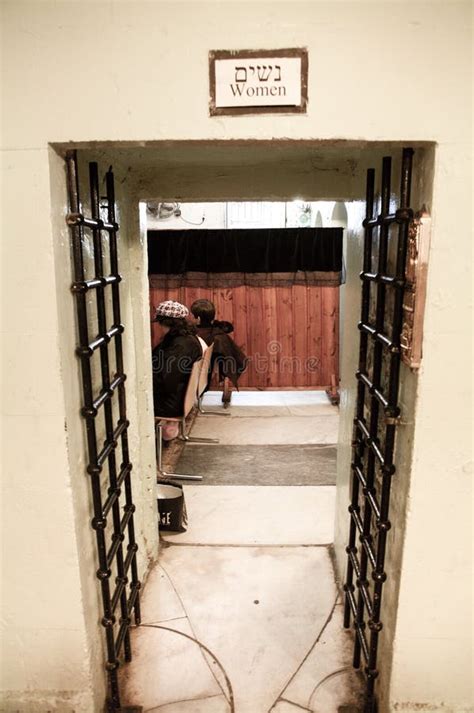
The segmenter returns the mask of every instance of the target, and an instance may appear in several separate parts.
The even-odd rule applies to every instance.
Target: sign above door
[[[271,50],[217,50],[209,52],[210,102],[210,116],[268,113],[305,113],[307,108],[308,94],[308,54],[305,48]]]

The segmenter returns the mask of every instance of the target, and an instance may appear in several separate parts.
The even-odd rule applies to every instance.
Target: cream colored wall
[[[397,701],[399,712],[410,713],[420,690],[429,690],[431,702],[444,701],[443,711],[472,710],[472,430],[472,353],[467,331],[472,327],[472,259],[470,230],[463,231],[459,243],[453,211],[455,205],[470,205],[472,200],[469,154],[459,141],[451,145],[439,145],[436,156],[433,202],[433,231],[425,326],[424,353],[417,398],[411,481],[406,510],[406,531],[401,574],[398,616],[394,647],[391,701]],[[416,669],[410,668],[416,660]]]
[[[84,605],[87,600],[82,591],[79,564],[80,557],[73,510],[72,479],[68,457],[68,432],[65,418],[63,373],[58,348],[58,322],[55,266],[53,256],[48,149],[35,151],[7,151],[2,154],[3,191],[2,288],[5,308],[2,319],[3,363],[2,406],[3,462],[2,523],[3,556],[2,561],[2,625],[1,642],[2,702],[7,710],[44,710],[54,704],[65,711],[94,709],[90,649],[85,627]],[[55,189],[64,189],[64,183],[54,180]],[[25,199],[30,207],[25,211]]]
[[[385,711],[466,711],[471,701],[467,632],[472,610],[465,578],[469,565],[470,522],[468,508],[471,484],[468,395],[469,354],[464,329],[469,322],[468,260],[471,238],[466,222],[458,219],[453,230],[453,216],[470,204],[470,46],[470,4],[453,2],[290,2],[7,2],[3,3],[3,98],[6,110],[2,132],[4,190],[3,227],[4,268],[3,287],[10,302],[2,320],[6,375],[2,405],[6,474],[3,523],[8,544],[5,555],[8,583],[4,596],[3,689],[9,689],[22,710],[34,710],[26,698],[42,695],[50,709],[66,710],[58,695],[73,700],[76,711],[90,711],[94,667],[99,669],[98,643],[92,646],[91,601],[78,565],[84,556],[73,507],[77,497],[70,483],[77,474],[70,459],[64,423],[68,410],[61,364],[60,302],[65,294],[55,272],[53,240],[58,239],[56,182],[51,200],[48,142],[145,141],[180,139],[338,139],[437,141],[433,206],[433,231],[423,367],[419,379],[412,477],[409,487],[398,617],[393,619],[395,639],[390,689],[383,691]],[[310,62],[308,115],[208,118],[207,51],[220,48],[308,46]],[[217,175],[204,193],[189,198],[206,199],[208,189],[225,191],[226,177]],[[342,411],[342,433],[346,433],[353,412],[352,405]],[[356,349],[354,332],[348,329],[346,349]],[[145,324],[135,326],[137,341],[145,337]],[[248,193],[254,193],[245,170],[240,171]]]

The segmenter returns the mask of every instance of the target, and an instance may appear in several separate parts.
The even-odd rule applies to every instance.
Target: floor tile
[[[258,391],[246,390],[232,393],[231,408],[235,406],[242,407],[279,407],[285,406],[284,395],[289,392],[279,391]],[[222,392],[218,391],[210,391],[205,394],[204,403],[210,405],[221,405]],[[304,393],[312,394],[316,392],[306,392]],[[311,395],[307,398],[311,399]]]
[[[303,709],[299,706],[289,701],[281,700],[276,703],[274,707],[271,708],[271,713],[302,713],[302,711],[309,710],[311,709]]]
[[[185,617],[185,613],[177,595],[167,575],[156,562],[148,576],[141,598],[141,617],[142,623],[153,623],[164,622]]]
[[[227,713],[230,709],[226,678],[230,680],[237,713],[294,713],[303,710],[316,713],[336,713],[338,706],[354,702],[358,682],[350,665],[352,637],[342,629],[341,605],[333,606],[337,593],[328,545],[333,541],[336,487],[332,485],[273,485],[294,470],[302,472],[302,457],[310,454],[309,479],[317,458],[308,452],[316,449],[333,459],[340,417],[323,392],[242,392],[234,394],[230,417],[199,416],[191,435],[220,438],[219,446],[186,445],[187,469],[202,449],[203,466],[214,463],[214,470],[202,484],[184,484],[189,523],[187,533],[163,533],[159,563],[152,568],[142,595],[143,622],[159,622],[177,632],[142,627],[133,631],[134,661],[122,673],[126,678],[124,702],[142,704],[146,713]],[[254,473],[266,486],[234,484],[241,467],[247,478]],[[220,409],[220,394],[206,395],[206,407]],[[214,658],[178,632],[197,638],[213,652]],[[220,485],[221,473],[231,472],[233,485]],[[328,478],[328,463],[319,463]]]
[[[294,392],[283,392],[283,401],[289,410],[291,415],[310,416],[324,415],[339,416],[339,409],[332,404],[324,391],[296,391]]]
[[[332,416],[339,417],[339,410],[329,402],[324,404],[318,404],[304,403],[300,404],[296,403],[287,405],[290,415],[299,416]]]
[[[332,486],[287,487],[283,486],[239,486],[185,485],[184,489],[188,516],[188,528],[186,533],[161,533],[164,540],[181,544],[246,545],[324,545],[333,543],[336,487]]]
[[[163,706],[156,707],[145,711],[145,713],[229,713],[230,706],[224,695],[202,698],[188,701],[182,701]]]
[[[334,672],[321,682],[310,699],[310,710],[314,713],[360,713],[363,709],[363,697],[362,693],[363,689],[362,674],[357,672],[350,666]]]
[[[338,604],[320,639],[315,645],[308,657],[282,694],[282,697],[309,709],[315,713],[338,713],[338,708],[343,705],[359,704],[361,689],[359,676],[352,667],[353,637],[353,629],[347,630],[343,628],[343,604]]]
[[[227,409],[223,409],[221,398],[221,392],[209,392],[204,396],[203,403],[203,408],[207,411],[219,414],[226,414],[225,418],[255,417],[281,416],[290,415],[290,409],[284,402],[283,397],[273,398],[268,398],[266,393],[273,393],[277,394],[279,392],[233,392],[231,404]],[[212,418],[209,414],[208,418]]]
[[[267,713],[298,667],[320,632],[333,606],[336,592],[328,548],[277,548],[171,547],[162,551],[161,561],[180,595],[196,636],[211,649],[225,669],[232,684],[238,713]]]
[[[233,393],[230,407],[224,411],[233,417],[284,416],[292,415],[301,416],[338,415],[338,409],[332,405],[324,391],[242,391]],[[206,394],[203,402],[205,408],[219,413],[223,412],[220,392],[211,391]]]
[[[239,418],[221,418],[201,415],[196,420],[190,434],[194,437],[218,438],[221,446],[227,444],[250,444],[261,445],[284,444],[337,444],[339,419],[338,415],[310,416],[276,416],[256,418],[243,417]]]
[[[183,691],[187,699],[209,697],[222,693],[204,658],[198,645],[178,633],[142,626],[132,631],[133,661],[122,670],[123,705],[141,705],[147,710],[183,699]],[[162,625],[193,636],[193,632],[187,620],[181,620]]]

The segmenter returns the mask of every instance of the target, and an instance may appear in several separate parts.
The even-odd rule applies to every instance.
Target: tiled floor
[[[189,522],[187,532],[179,534],[161,533],[166,542],[214,545],[310,545],[321,544],[328,545],[333,542],[335,495],[335,486],[309,486],[303,487],[281,486],[199,486],[185,485],[186,501]]]
[[[294,713],[301,710],[316,713],[337,713],[339,706],[357,703],[359,682],[350,665],[351,634],[342,628],[342,608],[334,578],[330,547],[333,533],[335,486],[252,486],[184,485],[190,525],[184,534],[163,533],[160,557],[149,575],[142,597],[143,626],[133,632],[134,659],[124,672],[124,703],[142,705],[145,712],[170,713]],[[321,392],[244,392],[233,395],[232,418],[200,416],[193,429],[193,435],[212,433],[224,444],[270,443],[336,443],[337,413]],[[220,408],[217,396],[208,395],[209,408]]]

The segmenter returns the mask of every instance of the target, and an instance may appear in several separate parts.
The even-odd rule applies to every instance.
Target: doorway
[[[353,193],[359,192],[359,201],[354,199],[355,214],[357,211],[357,204],[361,202],[360,197],[360,183],[357,166],[354,166],[354,159],[348,159],[343,151],[338,160],[337,158],[337,147],[328,147],[328,152],[327,153],[319,146],[317,151],[312,152],[310,151],[312,161],[311,162],[312,173],[313,177],[318,175],[318,160],[320,163],[319,168],[320,172],[318,178],[321,178],[321,174],[324,170],[321,166],[327,166],[328,157],[336,162],[328,173],[334,173],[334,175],[324,177],[328,179],[325,184],[326,191],[335,191],[338,184],[337,178],[341,179],[339,183],[339,189],[343,193],[348,190],[348,186],[350,185]],[[135,257],[134,256],[134,247],[130,244],[129,258],[132,264],[136,266],[138,264],[141,268],[143,265],[143,261],[142,256],[138,261],[135,259],[137,255],[141,254],[143,256],[142,247],[143,249],[143,240],[142,242],[142,246],[138,248],[135,245]],[[347,401],[344,405],[347,420],[346,426],[340,429],[340,433],[342,433],[342,445],[344,449],[351,440],[347,436],[347,423],[349,423],[352,416],[347,416],[348,407],[351,406]],[[141,396],[139,391],[137,391],[137,410],[140,414],[140,418],[149,419],[150,413],[146,417],[146,410],[140,409],[139,403],[141,399],[146,401],[146,390],[142,383],[141,390]],[[349,326],[345,318],[344,319],[344,326],[342,344],[346,343],[347,348],[351,342],[351,330],[345,328]],[[131,299],[132,313],[136,315],[137,306],[139,305],[141,299],[141,305],[143,308],[143,292],[141,292],[142,297],[137,299],[136,292],[134,298]],[[140,372],[146,372],[146,369],[143,354],[143,360],[141,364],[135,361],[135,366],[137,373],[137,384],[139,384],[140,378]],[[131,270],[130,276],[130,280],[132,288],[131,292],[134,293],[133,284],[138,282],[143,281],[143,275],[140,277]],[[143,169],[141,176],[142,181],[144,175],[148,175],[148,180],[152,183],[157,180],[160,172],[158,171],[154,174],[153,178],[148,174],[142,163],[141,169]],[[351,151],[355,151],[359,158],[370,158],[369,156],[364,157],[364,150],[360,147],[355,148],[353,147],[343,147]],[[143,319],[143,312],[139,319],[134,321],[133,325],[136,334],[140,334],[140,319]],[[140,192],[139,195],[143,196],[143,183],[140,183],[140,179],[134,184],[134,189]],[[267,164],[267,171],[265,172],[270,185],[276,181],[271,170],[269,172]],[[132,215],[134,211],[130,210],[129,217],[131,216],[129,224],[131,226],[135,225],[135,231],[136,229],[136,215]],[[345,316],[350,312],[351,306],[343,297],[344,312]],[[240,181],[244,177],[239,167],[234,173],[233,179],[238,178],[240,172]],[[176,179],[181,172],[181,180],[183,179],[182,170],[182,165],[177,168],[175,178]],[[345,165],[345,170],[341,170],[338,168],[341,162]],[[376,147],[377,152],[383,150],[386,148],[385,147]],[[146,343],[146,338],[143,332],[143,343]],[[121,151],[121,161],[123,158],[124,150]],[[215,177],[219,172],[218,170],[213,172]],[[139,458],[143,455],[136,451]],[[351,322],[352,328],[356,322]],[[345,354],[349,356],[350,349]],[[281,158],[281,152],[276,152],[280,154],[278,158]],[[260,181],[264,177],[260,174]],[[301,172],[296,171],[295,175],[297,175]],[[345,505],[347,508],[347,497],[346,499]],[[248,192],[248,187],[243,189]],[[247,186],[243,182],[241,186]],[[133,198],[136,198],[137,194],[136,192]],[[344,184],[341,189],[340,184]],[[353,335],[352,333],[352,345],[353,343]],[[172,193],[168,193],[168,195],[173,195]],[[235,194],[231,197],[235,198]],[[127,207],[131,207],[129,203]],[[353,245],[351,249],[355,249]],[[340,460],[344,461],[344,457]],[[350,362],[350,357],[347,361]],[[342,526],[339,523],[338,527]],[[210,182],[212,185],[212,178]],[[348,265],[348,272],[349,270],[349,263]],[[299,149],[304,147],[298,147]],[[270,179],[270,173],[272,176]],[[133,190],[131,192],[133,195]],[[141,347],[139,347],[140,352]]]

